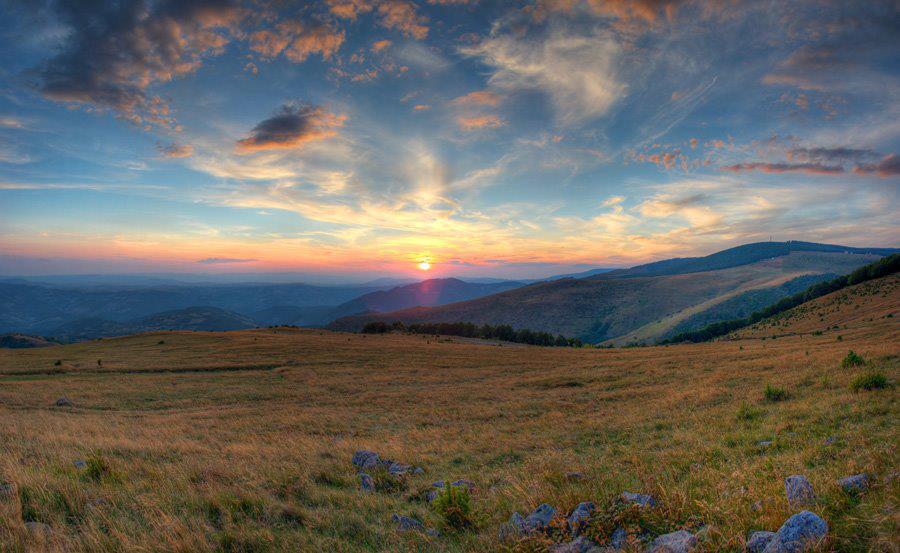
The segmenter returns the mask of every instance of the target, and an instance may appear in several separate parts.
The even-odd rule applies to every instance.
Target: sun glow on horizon
[[[431,263],[427,260],[423,260],[417,264],[417,266],[420,270],[424,271],[428,271],[431,267]]]

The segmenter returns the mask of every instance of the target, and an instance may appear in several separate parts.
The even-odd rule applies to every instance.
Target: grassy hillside
[[[852,393],[848,386],[859,373],[878,370],[894,383],[900,375],[900,328],[897,317],[875,317],[900,308],[900,292],[893,286],[796,317],[795,328],[814,328],[826,322],[842,326],[841,333],[787,335],[774,340],[755,337],[710,343],[614,350],[512,347],[406,335],[358,335],[306,330],[273,329],[218,333],[156,333],[49,348],[0,351],[0,480],[10,484],[0,499],[0,543],[9,551],[486,551],[499,549],[498,528],[514,511],[529,512],[544,501],[566,514],[580,501],[593,500],[599,508],[587,531],[598,540],[608,538],[616,498],[624,490],[653,494],[660,507],[632,515],[633,539],[683,528],[702,532],[701,551],[740,551],[750,530],[775,530],[798,509],[785,501],[783,478],[798,473],[808,476],[819,499],[809,508],[827,520],[831,532],[821,550],[892,551],[900,537],[896,508],[900,503],[896,388]],[[422,497],[434,480],[471,479],[475,529],[433,537],[417,532],[397,533],[391,514],[413,516],[434,528],[441,519]],[[362,493],[351,459],[355,450],[366,448],[425,469],[391,492]],[[861,496],[845,495],[836,479],[860,472],[872,474],[872,488]],[[546,551],[550,541],[536,538],[507,545],[515,551]],[[45,522],[52,530],[46,537],[26,531],[22,520]],[[762,395],[767,384],[786,390],[786,399],[768,402]],[[849,348],[863,356],[865,366],[840,367]],[[73,407],[52,406],[63,395]],[[566,478],[568,472],[583,472],[584,479]]]
[[[72,321],[47,333],[56,338],[67,341],[75,341],[102,337],[119,336],[161,330],[221,331],[247,329],[259,326],[256,322],[242,315],[214,307],[188,307],[190,308],[162,312],[133,321],[118,322],[95,318]]]
[[[614,278],[608,273],[585,279],[570,279],[536,284],[474,300],[425,309],[404,310],[386,314],[347,317],[333,322],[330,328],[341,330],[359,330],[367,321],[376,320],[413,322],[472,322],[478,324],[509,324],[518,328],[529,328],[596,342],[624,336],[637,329],[671,317],[668,321],[642,334],[642,339],[652,342],[685,317],[693,315],[698,311],[685,311],[705,303],[704,310],[735,295],[751,290],[782,285],[786,281],[809,274],[845,273],[880,258],[876,255],[826,252],[794,252],[787,255],[721,270],[658,276],[631,276]]]

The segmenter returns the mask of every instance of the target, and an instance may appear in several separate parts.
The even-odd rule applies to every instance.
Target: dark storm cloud
[[[287,149],[299,147],[309,142],[334,136],[337,128],[343,125],[344,117],[332,114],[319,107],[305,104],[297,105],[288,104],[284,106],[273,116],[257,124],[252,130],[249,137],[238,141],[237,146],[238,151],[242,153],[249,153],[257,151],[279,149]]]

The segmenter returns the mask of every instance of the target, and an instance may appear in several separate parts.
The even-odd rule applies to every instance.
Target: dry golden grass
[[[897,389],[852,393],[847,385],[862,368],[841,369],[841,360],[851,348],[895,382],[899,372],[897,317],[847,328],[839,342],[833,333],[662,347],[608,350],[495,346],[422,336],[349,334],[287,329],[215,333],[156,333],[45,349],[0,351],[0,480],[14,484],[13,496],[0,502],[0,542],[4,551],[423,551],[481,551],[498,549],[497,530],[513,511],[525,512],[546,501],[564,512],[588,498],[605,508],[624,490],[652,493],[662,502],[652,521],[658,531],[710,525],[702,549],[738,551],[750,530],[775,530],[796,510],[786,504],[782,478],[798,472],[808,476],[821,499],[813,509],[832,526],[826,548],[844,551],[898,551],[900,484],[897,474]],[[437,537],[395,533],[390,514],[413,515],[432,527],[437,522],[428,505],[415,499],[433,480],[468,478],[478,485],[472,499],[481,523],[476,531]],[[362,495],[350,459],[355,449],[370,448],[389,458],[426,467],[426,474],[409,478],[406,492]],[[873,488],[860,498],[846,497],[835,482],[839,477],[864,471],[876,476]],[[47,522],[54,530],[45,539],[25,531],[23,519]],[[789,399],[772,404],[762,400],[766,383],[787,389]],[[76,469],[74,459],[104,460],[109,468]],[[63,394],[75,402],[73,408],[56,408],[52,403]],[[568,471],[582,471],[588,478],[571,483],[563,476]],[[772,439],[773,447],[760,449],[756,442]],[[749,419],[737,417],[742,405]]]

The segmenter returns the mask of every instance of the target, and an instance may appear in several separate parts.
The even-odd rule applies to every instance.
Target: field
[[[653,494],[661,505],[642,518],[634,531],[703,530],[702,550],[740,551],[750,530],[775,530],[795,511],[785,500],[783,478],[805,473],[820,498],[811,509],[830,523],[826,551],[899,551],[900,536],[897,388],[852,392],[848,386],[858,374],[878,369],[895,383],[900,372],[900,336],[898,287],[856,297],[850,313],[828,319],[828,326],[850,324],[852,328],[815,333],[816,325],[772,339],[773,330],[715,343],[626,349],[585,349],[518,347],[423,336],[349,334],[286,328],[216,333],[166,332],[31,350],[0,350],[0,480],[12,485],[0,499],[0,543],[3,551],[435,551],[545,550],[549,543],[535,539],[501,545],[496,532],[514,511],[526,514],[545,501],[565,514],[581,501],[593,500],[604,513],[623,490]],[[411,515],[434,528],[441,520],[421,497],[432,481],[464,478],[474,482],[475,529],[432,536],[417,532],[397,533],[391,514]],[[350,458],[357,449],[372,449],[386,457],[425,468],[392,493],[362,493]],[[835,480],[861,471],[875,476],[872,488],[862,496],[846,496]],[[769,402],[762,395],[767,384],[785,389],[788,398]],[[861,355],[867,365],[841,368],[850,349]],[[46,522],[50,533],[28,532],[22,521]],[[608,529],[599,516],[590,532],[600,539]],[[73,407],[53,406],[62,395],[72,400]],[[566,472],[584,472],[583,480],[566,479]]]

